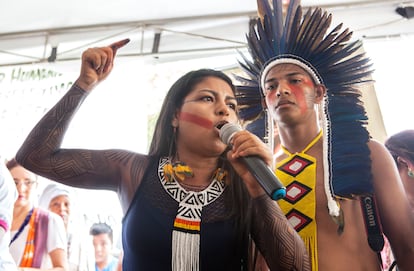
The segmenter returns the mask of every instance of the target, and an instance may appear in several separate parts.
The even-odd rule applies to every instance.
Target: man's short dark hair
[[[94,223],[91,227],[89,232],[90,234],[90,235],[94,236],[102,234],[108,234],[108,235],[110,239],[112,243],[113,241],[113,233],[112,229],[108,224],[104,223]]]

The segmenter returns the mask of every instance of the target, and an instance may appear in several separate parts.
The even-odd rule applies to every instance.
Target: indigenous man
[[[249,122],[248,128],[256,132],[271,144],[273,122],[277,126],[282,150],[276,154],[276,173],[286,187],[287,196],[278,202],[291,222],[306,244],[312,261],[312,271],[382,270],[380,256],[384,243],[383,232],[390,242],[399,270],[414,270],[414,241],[413,220],[403,188],[391,156],[383,145],[371,139],[365,126],[368,118],[355,85],[369,81],[372,73],[370,61],[361,51],[362,45],[359,41],[350,42],[351,34],[347,29],[341,32],[341,24],[330,30],[331,16],[319,8],[309,11],[303,16],[299,1],[291,0],[284,20],[281,0],[273,0],[273,10],[266,0],[258,0],[260,18],[251,26],[248,37],[249,50],[252,60],[245,58],[240,63],[247,77],[237,76],[242,83],[239,87],[239,103],[243,108],[240,113],[242,118]]]

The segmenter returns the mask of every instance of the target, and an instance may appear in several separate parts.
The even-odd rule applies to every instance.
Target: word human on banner
[[[37,121],[49,108],[55,104],[58,99],[68,90],[73,83],[72,79],[74,78],[73,72],[68,72],[60,71],[58,66],[52,66],[48,64],[42,65],[28,65],[5,67],[0,67],[0,126],[3,132],[0,135],[0,149],[2,153],[14,153],[24,137]]]

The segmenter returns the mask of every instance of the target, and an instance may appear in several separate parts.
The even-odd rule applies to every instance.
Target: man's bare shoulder
[[[379,141],[375,139],[370,139],[368,142],[368,146],[371,152],[371,154],[378,154],[376,153],[382,154],[380,153],[384,154],[384,153],[388,155],[389,153],[384,144]]]

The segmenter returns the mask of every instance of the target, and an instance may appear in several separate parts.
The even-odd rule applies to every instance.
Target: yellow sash
[[[286,197],[278,202],[289,221],[302,238],[308,250],[309,255],[312,262],[312,271],[318,271],[317,252],[317,234],[315,217],[316,209],[315,187],[316,179],[316,159],[304,153],[309,150],[322,136],[322,129],[317,136],[308,144],[302,152],[293,154],[289,153],[287,149],[282,146],[283,151],[289,156],[276,164],[276,174],[286,187]]]

